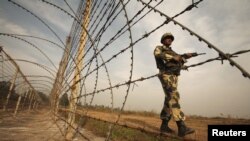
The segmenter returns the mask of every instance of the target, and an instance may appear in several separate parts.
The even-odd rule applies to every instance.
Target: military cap
[[[174,40],[174,36],[170,33],[168,32],[164,34],[163,34],[161,38],[161,43],[163,43],[164,39],[166,39],[168,37],[172,39],[173,40]]]

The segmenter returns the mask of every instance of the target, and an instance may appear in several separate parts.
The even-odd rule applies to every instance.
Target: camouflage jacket
[[[183,61],[177,61],[173,59],[173,57],[179,55],[170,48],[172,47],[160,46],[156,46],[155,51],[154,49],[154,54],[156,61],[157,67],[160,71],[160,73],[172,74],[176,75],[180,75],[180,72],[183,65],[186,61],[183,57]]]

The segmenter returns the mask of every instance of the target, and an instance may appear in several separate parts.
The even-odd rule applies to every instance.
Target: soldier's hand
[[[180,68],[183,70],[187,70],[188,72],[188,67],[184,65]]]

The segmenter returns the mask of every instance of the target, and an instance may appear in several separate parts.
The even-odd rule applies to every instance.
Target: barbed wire
[[[166,22],[164,22],[160,25],[154,29],[150,31],[151,32],[145,34],[140,38],[136,40],[133,44],[134,45],[143,39],[146,38],[151,34],[157,30],[164,25],[168,23],[169,22],[164,21]],[[123,49],[112,57],[105,62],[106,63],[107,63],[118,56],[119,55],[123,53],[128,49],[131,47],[129,46]],[[108,47],[109,43],[109,42],[105,44],[105,46],[100,49],[100,53],[101,52],[106,48]],[[89,63],[95,58],[93,57],[88,61],[87,61],[88,63],[82,68],[85,68],[88,64],[89,66]],[[180,13],[184,14],[186,11],[189,11],[189,8],[188,10],[186,9]],[[175,19],[177,16],[177,15],[180,16],[180,14],[178,14],[174,16]],[[119,29],[118,33],[122,32],[120,30]],[[111,40],[114,40],[114,38],[111,38]],[[86,76],[89,75],[88,73]],[[99,52],[96,53],[99,54]],[[92,73],[91,71],[90,73]]]
[[[69,8],[74,15],[76,18],[77,16],[77,15],[73,9],[69,4],[67,1],[68,0],[64,0],[65,3]]]
[[[92,47],[92,44],[87,50],[83,57],[84,59],[85,56],[89,51]],[[90,60],[93,61],[93,60],[95,57],[95,56],[94,54],[93,59]],[[74,67],[72,67],[72,72],[74,69]],[[109,19],[108,17],[107,19]],[[92,63],[91,61],[90,63]],[[101,28],[101,30],[102,30],[102,29]],[[103,32],[104,32],[104,31],[103,30]],[[98,44],[98,43],[97,42],[97,44]],[[89,64],[88,63],[88,65],[89,65]]]
[[[69,15],[76,20],[77,19],[65,10],[61,8],[60,7],[55,5],[55,4],[48,2],[44,0],[41,0],[44,2],[57,8],[65,13]],[[106,71],[109,82],[109,84],[111,84],[107,68],[105,63],[103,63],[104,68],[105,66],[105,71]],[[94,44],[94,43],[90,36],[89,35],[88,31],[82,26],[81,26],[85,31],[88,35],[92,44],[93,46]],[[72,86],[73,86],[78,83],[81,82],[82,79],[80,79],[80,80],[73,84]],[[100,53],[98,55],[99,55],[102,61],[104,61]],[[97,60],[97,55],[95,55],[92,57],[96,58],[96,62]],[[94,48],[93,48],[96,53],[96,49],[97,49],[94,45]],[[95,86],[96,87],[97,85],[97,80]],[[83,70],[81,70],[77,73],[79,73]],[[70,81],[71,82],[75,77]],[[98,67],[98,63],[96,63],[97,65]],[[111,94],[112,96],[112,92],[111,90]],[[83,56],[82,60],[84,58]],[[95,77],[98,78],[98,76]],[[78,65],[77,63],[76,66]],[[83,69],[85,68],[84,66]]]
[[[53,85],[53,82],[52,81],[44,80],[30,79],[29,78],[29,82],[34,82],[32,81],[37,82],[43,83],[42,82],[48,83],[52,85]]]
[[[111,97],[111,102],[112,110],[114,104],[113,93],[113,89],[125,86],[127,87],[121,108],[114,123],[108,122],[111,125],[107,134],[106,140],[109,140],[114,127],[121,124],[118,123],[123,111],[132,86],[136,85],[136,82],[140,82],[148,80],[158,76],[158,74],[150,75],[150,76],[133,79],[134,55],[134,48],[139,42],[148,37],[153,33],[172,21],[176,25],[189,32],[191,36],[197,37],[199,41],[204,42],[209,48],[213,48],[220,56],[213,58],[194,64],[185,67],[185,69],[200,66],[213,61],[221,61],[228,60],[231,65],[237,67],[242,73],[244,77],[250,78],[250,74],[239,65],[231,59],[239,55],[250,52],[250,50],[242,50],[231,54],[223,52],[199,35],[178,22],[174,19],[198,6],[203,0],[200,0],[196,2],[192,1],[192,4],[188,6],[182,11],[172,17],[170,17],[155,7],[159,6],[164,0],[157,2],[154,6],[150,6],[153,0],[149,0],[147,3],[142,0],[136,0],[143,5],[130,19],[127,12],[127,4],[129,4],[130,0],[125,1],[121,0],[118,3],[114,0],[104,2],[96,0],[93,3],[90,16],[90,27],[86,28],[82,25],[83,19],[82,11],[87,7],[84,1],[81,0],[77,11],[75,12],[68,2],[64,0],[64,3],[67,5],[71,12],[69,12],[53,3],[45,0],[40,0],[43,2],[65,13],[74,20],[70,31],[71,41],[72,44],[69,53],[70,57],[68,60],[66,72],[64,76],[65,81],[62,84],[61,91],[66,93],[70,91],[74,85],[80,83],[80,90],[79,95],[75,98],[78,102],[83,96],[85,99],[85,105],[87,100],[87,96],[91,96],[89,103],[92,105],[95,95],[106,91],[110,91]],[[107,64],[130,49],[131,58],[130,59],[129,78],[125,82],[112,85],[109,70]],[[146,33],[136,40],[133,39],[133,33],[131,28],[153,11],[166,18],[166,20],[153,29]],[[10,0],[10,2],[26,11],[35,17],[45,25],[58,39],[64,46],[63,47],[56,43],[46,39],[27,35],[23,35],[4,33],[0,33],[0,35],[9,36],[23,41],[36,48],[34,44],[17,36],[26,37],[30,37],[40,39],[49,42],[66,51],[66,46],[59,37],[57,33],[45,22],[31,11],[19,4]],[[81,75],[79,80],[73,82],[75,76],[72,77],[73,72],[76,70],[78,65],[75,61],[80,42],[80,38],[82,35],[81,30],[87,33],[86,51],[81,59],[85,59],[89,57],[85,62],[83,67],[80,70],[78,67],[78,73]],[[129,33],[129,42],[127,46],[115,53],[113,53],[111,57],[105,60],[101,54],[125,33]],[[123,13],[126,21],[124,25],[115,32],[112,35],[108,40],[105,40],[104,46],[99,46],[101,40],[107,31],[119,16]],[[99,85],[98,80],[99,82],[100,69],[104,67],[108,82],[108,87],[100,89],[98,89]],[[87,80],[95,71],[93,78],[94,88],[88,93],[85,87]],[[51,90],[49,85],[37,82],[39,86],[35,86],[36,89],[42,89]],[[93,117],[87,116],[88,108],[84,115],[80,113],[81,117],[85,117],[104,122],[107,122],[102,119],[98,119]],[[54,81],[56,77],[55,74],[51,77],[40,76],[36,75],[35,77],[42,77]],[[85,136],[79,132],[79,122],[77,127],[71,127],[83,137]],[[71,126],[64,118],[58,117],[60,120],[64,121],[67,125]],[[139,127],[135,127],[136,130],[140,130],[143,132],[150,133]],[[6,65],[5,70],[10,69],[11,65]],[[63,130],[58,126],[62,135],[64,135]],[[29,80],[32,84],[36,84],[36,81]],[[74,111],[73,114],[79,114],[79,111]],[[39,64],[39,67],[45,68],[47,67]],[[125,124],[120,126],[126,127],[129,126]],[[149,10],[142,14],[148,7]],[[16,59],[16,61],[20,61],[23,59]],[[33,77],[31,76],[25,75],[25,77]],[[17,83],[22,83],[21,79],[17,81],[21,81]],[[53,123],[57,125],[57,120]],[[14,72],[7,72],[11,74]],[[50,59],[47,55],[46,58]]]
[[[130,68],[131,66],[130,70],[129,81],[131,81],[133,74],[134,57],[133,43],[133,39],[132,34],[131,27],[128,16],[126,8],[124,3],[123,0],[120,0],[120,2],[122,5],[123,10],[125,14],[124,16],[125,16],[128,28],[129,34],[130,43],[131,53],[131,61]],[[120,111],[115,122],[115,125],[114,123],[112,127],[111,125],[107,134],[106,140],[108,141],[110,138],[112,130],[113,132],[114,127],[118,122],[120,120],[121,114],[123,111],[128,97],[131,84],[130,82],[127,86],[128,86],[126,92],[123,103],[120,109]]]
[[[6,33],[1,32],[0,35],[4,35],[8,36],[8,35],[25,37],[33,38],[45,41],[50,43],[61,49],[62,51],[66,51],[63,46],[60,45],[48,39],[43,38],[35,36],[29,35],[20,34]]]
[[[242,74],[244,77],[248,77],[250,80],[250,74],[246,71],[238,64],[234,61],[222,51],[209,42],[205,39],[196,33],[185,26],[178,22],[172,18],[168,16],[162,12],[151,6],[147,4],[148,7],[154,9],[154,11],[158,13],[162,16],[166,17],[166,22],[170,22],[171,21],[176,25],[180,26],[183,29],[181,30],[185,30],[189,32],[190,34],[191,35],[197,37],[198,40],[201,41],[202,41],[207,44],[208,48],[212,48],[222,56],[229,61],[231,66],[236,66],[242,73]],[[141,3],[146,4],[143,0],[139,0]],[[199,2],[198,0],[197,4],[193,5],[193,7],[198,6],[196,5],[200,3]],[[188,11],[189,11],[190,8],[185,9]],[[199,0],[201,1],[203,0]]]
[[[116,123],[114,122],[116,121],[109,121],[102,118],[99,118],[89,115],[86,114],[81,111],[78,110],[78,111],[74,113],[76,114],[83,117],[97,121],[106,123],[111,125],[115,125],[123,128],[126,128],[139,131],[143,133],[149,134],[157,138],[160,137],[170,137],[172,139],[181,139],[181,138],[174,135],[168,134],[163,134],[159,132],[155,131],[151,130],[153,129],[147,128],[144,126],[143,127],[139,126],[133,126],[126,123],[120,123],[122,122]],[[61,111],[69,113],[72,112],[66,109],[60,108]],[[77,132],[79,132],[78,130]]]
[[[98,65],[97,69],[96,69],[93,71],[91,73],[95,71],[96,71],[101,67],[99,66]],[[100,66],[107,64],[105,63],[110,62],[108,61],[106,62],[105,62]],[[128,86],[127,94],[128,94],[129,88]],[[125,103],[125,101],[123,104],[124,107]],[[114,59],[116,56],[113,56]],[[133,45],[132,41],[131,44],[132,45]],[[127,49],[130,48],[129,46]],[[124,50],[120,51],[123,52],[123,51]],[[130,72],[132,73],[131,70]],[[85,77],[88,75],[84,76]],[[130,82],[129,85],[130,87]],[[119,120],[119,115],[118,118]],[[83,68],[85,68],[84,66]],[[164,22],[164,24],[165,24],[165,23]],[[130,31],[130,28],[129,29]],[[93,58],[94,58],[94,57],[93,56]],[[81,69],[81,71],[82,71],[82,70]],[[131,76],[132,76],[132,75],[131,74]],[[78,82],[77,81],[77,83],[78,83]],[[127,95],[126,94],[126,96],[127,96]],[[126,98],[125,99],[126,101]],[[109,137],[108,136],[108,138],[109,138]]]
[[[48,72],[54,77],[55,77],[52,72],[55,71],[51,69],[46,66],[39,64],[35,62],[30,61],[21,59],[16,59],[8,58],[7,60],[7,58],[2,61],[6,62],[15,61],[15,62],[19,61],[23,62],[30,63],[39,67],[40,67]],[[19,77],[20,78],[24,78],[25,76],[25,78],[27,77],[23,74],[22,76],[21,74],[15,78],[17,79],[15,85],[16,89],[20,84],[26,85],[26,83],[20,82],[18,82]],[[32,84],[32,81],[31,81],[27,79],[26,80],[26,81],[25,80],[21,80],[25,82],[27,81],[28,80],[29,84],[33,86],[35,89],[34,82]],[[41,85],[46,85],[47,87],[51,87],[47,84],[43,84],[39,83]]]
[[[108,135],[109,134],[107,138],[108,140],[110,133],[109,131]],[[126,99],[127,95],[126,95],[125,100],[126,102]],[[125,103],[125,101],[123,104],[124,107]],[[115,58],[117,56],[112,56]],[[119,120],[119,115],[120,115],[119,113],[118,118]],[[130,86],[130,82],[128,85]],[[131,44],[133,45],[132,42]],[[127,93],[128,95],[128,90]],[[105,63],[107,63],[106,61]],[[98,70],[97,68],[96,70]],[[184,13],[184,12],[183,11],[183,13]],[[180,14],[179,13],[179,15],[180,15]],[[165,23],[164,22],[164,24],[165,24]],[[102,63],[102,65],[103,65],[103,64]],[[130,80],[131,80],[131,79],[130,78]],[[111,127],[111,129],[112,129],[112,128]],[[118,120],[117,120],[117,121],[118,121]]]
[[[53,6],[63,11],[69,15],[70,15],[70,14],[66,12],[66,11],[59,7],[54,5],[54,4],[51,3],[46,1],[42,1]],[[83,25],[82,27],[88,35],[92,43],[93,44],[94,44],[92,38],[91,40],[91,35],[90,37],[88,32],[84,27]],[[98,73],[98,71],[97,69],[96,81],[95,86],[95,90],[97,86]],[[72,86],[76,85],[77,83],[81,82],[82,79],[81,78],[78,82],[73,84]],[[108,78],[109,77],[107,67],[105,67],[107,73]],[[96,53],[96,49],[94,45],[94,50]],[[103,61],[101,54],[99,54],[102,60]],[[96,60],[97,61],[97,56],[96,58],[97,55],[95,55]],[[96,62],[97,67],[98,66],[98,62],[97,62]],[[91,102],[92,103],[94,95],[93,96]],[[71,17],[75,18],[72,16],[71,16]],[[103,65],[105,66],[105,64]],[[78,73],[80,73],[79,71]],[[110,80],[109,78],[108,80]],[[109,84],[111,84],[110,82]]]
[[[84,53],[83,58],[85,58],[85,55],[88,54],[88,53],[92,47],[91,45],[87,50],[85,54]],[[75,67],[72,67],[70,72],[73,72],[74,68]],[[93,34],[94,33],[91,34],[90,32],[91,37]],[[96,38],[95,41],[96,43]],[[100,12],[100,14],[101,14],[101,13]],[[96,26],[96,28],[97,28],[97,27]],[[98,45],[98,42],[97,43]],[[95,55],[94,54],[94,56],[95,56]],[[92,63],[92,62],[91,61],[91,63]],[[70,74],[70,73],[69,72],[69,74]]]
[[[121,50],[117,53],[115,54],[110,58],[103,63],[99,66],[91,71],[81,78],[81,79],[85,78],[91,74],[95,71],[97,70],[105,64],[110,62],[110,61],[114,59],[118,56],[123,53],[132,46],[130,46],[129,44],[129,46]],[[132,45],[135,45],[136,44],[143,39],[148,37],[151,34],[157,30],[164,25],[169,23],[169,21],[167,22],[168,21],[164,21],[163,23],[155,28],[149,32],[145,34],[140,38],[133,42]],[[89,65],[94,58],[93,56],[88,63],[82,68],[84,68]],[[106,43],[105,46],[99,50],[99,52],[97,52],[97,56],[98,54],[98,53],[102,51],[107,47]],[[181,11],[182,14],[186,13],[182,11]],[[188,11],[190,10],[186,10],[186,9],[183,11]],[[179,16],[180,16],[180,14],[176,14]],[[174,17],[176,18],[177,16],[175,15]],[[68,91],[71,89],[66,90]],[[70,83],[72,81],[71,79]],[[80,71],[82,71],[81,69]],[[78,83],[77,81],[76,83]]]
[[[26,82],[22,84],[26,85],[27,83],[27,87],[28,87],[33,90],[35,90],[33,86],[28,80],[20,69],[19,65],[16,62],[7,52],[6,53],[2,46],[0,46],[0,50],[2,57],[3,60],[0,62],[2,63],[6,62],[7,59],[11,63],[14,68],[15,72],[12,74],[9,90],[6,101],[5,102],[4,107],[4,111],[5,111],[8,105],[10,96],[11,95],[11,91],[14,89],[12,88],[16,89],[18,89],[16,88],[18,87],[14,88],[14,84],[15,85],[21,82]],[[39,100],[40,102],[40,97],[39,97],[36,92],[35,94],[36,98],[34,100],[38,102]],[[5,57],[2,56],[4,55]],[[15,112],[16,114],[16,109]]]
[[[8,0],[8,1],[21,8],[29,13],[35,17],[47,27],[57,38],[62,44],[62,45],[66,46],[65,45],[64,43],[54,30],[44,21],[38,16],[26,8],[19,4],[11,0]]]
[[[228,53],[224,54],[228,57],[226,58],[227,57],[225,57],[221,55],[217,56],[219,57],[212,58],[202,62],[195,64],[187,66],[186,69],[191,68],[189,67],[194,67],[202,65],[206,63],[218,60],[222,62],[220,63],[223,64],[223,60],[227,60],[227,58],[228,58],[232,58],[239,57],[235,55],[238,55],[250,52],[250,50],[241,50],[243,51],[238,51],[234,53],[230,54]]]
[[[50,58],[48,57],[46,53],[45,53],[40,49],[39,48],[39,47],[34,44],[30,42],[25,39],[18,37],[12,34],[0,33],[0,37],[1,35],[14,38],[22,41],[28,44],[36,49],[50,62],[55,69],[56,71],[57,69],[57,68]]]
[[[131,71],[130,80],[132,77],[132,67],[133,65],[131,63],[131,69],[130,73]],[[132,39],[131,34],[131,30],[130,32],[130,40],[131,38]],[[127,92],[127,94],[129,90],[129,86]],[[130,58],[133,60],[133,57]],[[132,44],[132,40],[131,40],[131,44]],[[104,65],[106,64],[104,63],[103,63]],[[125,101],[124,104],[123,105],[125,105]],[[61,8],[60,10],[62,10]],[[98,68],[97,71],[98,72]],[[57,8],[58,8],[58,7],[57,6]],[[126,13],[126,12],[125,11],[125,13]],[[128,18],[127,19],[128,21]],[[129,30],[130,30],[130,29],[129,28]],[[131,52],[132,52],[132,51],[131,50]],[[133,56],[133,55],[132,54],[132,56]],[[98,65],[97,64],[97,66],[98,66]],[[107,72],[107,71],[106,70],[106,72]],[[97,73],[97,74],[98,74],[99,73]],[[96,87],[96,84],[95,85]],[[91,99],[91,101],[92,101],[92,100]],[[124,107],[125,106],[123,106],[123,107]]]
[[[106,92],[105,91],[107,90],[117,88],[117,89],[122,86],[126,86],[130,83],[136,84],[135,83],[137,82],[144,81],[158,76],[158,72],[157,74],[154,74],[146,77],[142,77],[131,81],[127,81],[123,83],[119,83],[110,87],[105,88],[97,90],[96,93]],[[221,57],[214,57],[216,58],[209,59],[205,61],[198,63],[190,65],[185,67],[184,70],[186,70],[186,69],[199,66],[213,61],[217,61],[226,60],[225,58]],[[231,58],[236,57],[238,57],[234,55],[237,55],[250,52],[250,50],[241,50],[243,51],[238,51],[232,54],[228,54]],[[81,98],[83,96],[87,96],[95,94],[91,92],[92,93],[87,93],[81,96],[80,96],[76,98]]]
[[[54,45],[59,48],[63,51],[68,53],[71,60],[72,64],[76,64],[75,58],[73,57],[71,53],[67,52],[69,51],[65,49],[65,48],[58,44],[50,40],[43,38],[35,36],[27,35],[19,34],[5,33],[0,33],[0,35],[6,36],[10,36],[14,38],[18,36],[25,37],[33,38],[48,42]],[[22,39],[24,38],[20,38],[20,40]],[[78,69],[78,67],[75,68]],[[41,53],[44,54],[46,53]],[[46,55],[45,57],[47,58]]]

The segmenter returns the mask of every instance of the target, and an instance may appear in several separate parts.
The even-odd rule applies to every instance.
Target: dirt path
[[[57,125],[51,118],[51,114],[47,111],[50,111],[47,109],[43,109],[39,111],[32,111],[30,112],[26,111],[20,112],[16,118],[14,118],[12,114],[5,112],[1,112],[0,115],[0,140],[3,141],[60,141],[64,140],[62,134],[59,129],[60,127],[63,131],[64,123],[62,122],[57,122]],[[92,141],[103,141],[106,139],[98,137],[94,136],[91,132],[82,129],[82,131],[87,138]],[[87,139],[84,139],[79,135],[75,138],[74,139],[75,141],[79,140],[83,141]]]
[[[33,111],[29,112],[27,111],[23,111],[18,114],[15,119],[12,114],[5,112],[0,111],[0,141],[60,141],[64,140],[63,136],[60,130],[64,131],[64,121],[58,121],[56,125],[52,119],[48,109],[43,109],[39,111]],[[185,137],[185,140],[207,141],[207,125],[212,124],[250,124],[250,120],[243,119],[221,118],[212,118],[192,117],[188,117],[186,124],[196,130],[196,133]],[[161,123],[160,119],[157,117],[153,117],[137,115],[122,115],[119,124],[128,126],[129,127],[139,128],[154,132],[155,133],[159,133],[159,127]],[[88,116],[93,118],[107,121],[112,122],[116,121],[118,115],[107,112],[95,111],[88,111]],[[97,137],[91,132],[81,128],[80,132],[91,141],[103,141],[106,139],[101,137]],[[78,134],[74,140],[75,141],[85,141],[85,139]],[[176,124],[172,120],[170,123],[170,127],[177,131]]]
[[[207,129],[208,125],[217,124],[250,124],[250,119],[243,119],[223,118],[216,118],[196,117],[187,117],[186,124],[190,127],[194,128],[196,131],[194,134],[188,135],[184,137],[184,140],[192,140],[203,141],[207,141]],[[133,115],[129,114],[130,115],[122,115],[119,124],[125,125],[132,127],[136,127],[157,133],[159,133],[159,129],[161,122],[161,120],[157,117],[153,117],[137,115]],[[113,122],[115,121],[117,117],[115,114],[111,114],[106,112],[94,111],[89,111],[87,116],[93,117],[97,119],[101,119],[106,121]],[[169,126],[177,132],[177,127],[175,122],[174,121],[170,121]]]

